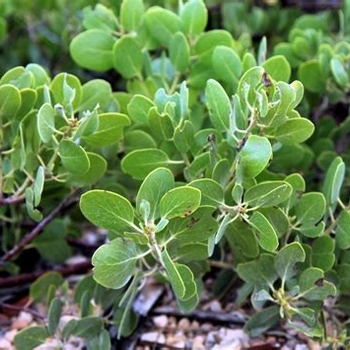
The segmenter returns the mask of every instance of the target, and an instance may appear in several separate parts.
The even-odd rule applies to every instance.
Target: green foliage
[[[85,219],[107,231],[109,241],[98,248],[92,258],[93,278],[84,279],[76,288],[75,301],[81,309],[81,318],[70,321],[58,332],[64,302],[52,292],[64,282],[56,273],[45,276],[31,286],[31,299],[49,304],[48,325],[19,332],[15,345],[35,347],[57,331],[63,342],[71,336],[84,337],[88,348],[111,347],[101,319],[92,312],[92,300],[111,310],[119,337],[131,335],[138,320],[132,304],[144,280],[152,276],[170,285],[180,310],[189,313],[200,302],[202,278],[221,250],[232,256],[231,272],[242,281],[241,294],[251,298],[251,305],[259,310],[246,324],[246,330],[255,337],[282,319],[296,330],[323,341],[323,301],[329,297],[339,300],[348,293],[349,248],[350,244],[348,229],[350,222],[348,199],[349,177],[349,118],[331,114],[335,105],[342,104],[348,109],[349,75],[349,45],[346,40],[347,30],[335,37],[313,17],[304,16],[292,25],[293,11],[272,7],[269,15],[260,8],[237,2],[222,4],[224,28],[207,29],[208,8],[203,0],[181,1],[178,7],[125,0],[115,8],[100,4],[83,8],[80,30],[69,43],[70,55],[77,66],[102,74],[83,83],[77,75],[62,72],[51,77],[39,63],[11,68],[0,78],[1,169],[0,217],[9,224],[3,234],[2,249],[9,252],[26,235],[19,222],[27,218],[37,222],[48,219],[41,235],[32,239],[29,245],[49,261],[62,262],[72,254],[66,239],[74,217],[52,220],[51,215],[67,193],[81,192],[79,225]],[[265,34],[275,30],[284,35],[278,44],[263,37],[256,48],[249,34]],[[120,78],[113,86],[102,78],[109,76]],[[57,253],[50,254],[53,245]]]

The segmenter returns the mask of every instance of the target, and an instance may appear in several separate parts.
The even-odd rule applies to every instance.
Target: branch
[[[13,248],[4,254],[4,255],[0,260],[0,266],[3,266],[5,262],[11,259],[15,256],[19,254],[28,244],[32,242],[35,237],[44,229],[46,225],[52,221],[64,208],[68,207],[73,204],[75,204],[78,200],[77,198],[71,201],[70,201],[75,193],[73,190],[69,195],[67,195],[55,209],[41,221],[37,224],[33,230],[26,234],[18,244]]]
[[[42,275],[49,271],[39,271],[37,272],[21,274],[16,276],[11,276],[4,278],[0,278],[0,289],[4,288],[8,288],[16,286],[22,286],[25,284],[30,283],[34,281]],[[83,261],[85,262],[78,263],[73,265],[65,266],[50,270],[51,271],[55,271],[59,273],[63,276],[68,276],[74,274],[85,273],[91,269],[91,261]]]

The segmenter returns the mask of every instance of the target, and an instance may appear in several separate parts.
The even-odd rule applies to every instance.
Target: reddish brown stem
[[[44,229],[46,225],[50,222],[66,207],[76,203],[77,199],[70,201],[75,192],[71,192],[68,196],[65,197],[62,201],[54,210],[35,226],[33,230],[27,233],[16,246],[7,252],[1,257],[0,262],[0,266],[4,265],[4,263],[20,253],[29,243],[31,243],[34,238]]]

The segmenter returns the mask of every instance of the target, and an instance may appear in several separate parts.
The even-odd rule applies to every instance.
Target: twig
[[[22,274],[15,276],[11,276],[4,278],[0,278],[0,289],[4,288],[8,288],[16,286],[22,286],[25,284],[30,283],[34,281],[43,274],[49,271],[39,271],[37,272]],[[72,265],[60,267],[56,269],[51,270],[59,273],[63,276],[68,276],[74,274],[81,273],[85,273],[91,269],[91,265],[90,261],[83,262]]]
[[[0,262],[0,266],[4,265],[5,262],[11,259],[18,254],[42,231],[48,223],[50,223],[55,217],[57,215],[66,207],[76,203],[77,199],[70,203],[68,203],[75,193],[72,191],[69,195],[64,198],[61,202],[54,210],[35,226],[35,228],[24,236],[20,242],[12,249],[5,253],[3,257],[1,257]]]
[[[238,312],[229,312],[225,313],[215,312],[200,310],[195,310],[190,313],[185,315],[175,308],[168,306],[163,306],[153,309],[152,312],[154,314],[162,314],[169,315],[177,317],[184,317],[198,319],[196,320],[209,321],[222,323],[226,323],[244,324],[246,321],[246,317],[242,313]]]

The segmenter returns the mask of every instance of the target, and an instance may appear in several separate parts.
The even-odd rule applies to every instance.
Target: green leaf
[[[323,194],[318,192],[310,192],[304,194],[298,199],[294,208],[298,223],[305,226],[310,226],[315,224],[322,219],[325,213],[326,209],[326,202]]]
[[[194,142],[194,127],[192,123],[188,120],[185,121],[185,122],[180,125],[178,125],[175,129],[173,137],[174,139],[174,143],[176,147],[179,151],[181,153],[186,153],[191,147]]]
[[[180,18],[173,12],[169,10],[162,8],[158,6],[154,6],[147,10],[144,17],[147,28],[153,38],[155,38],[159,43],[163,45],[168,46],[170,42],[173,35],[180,30],[181,25]]]
[[[111,350],[111,338],[108,331],[104,330],[94,337],[86,339],[85,342],[86,345],[88,350],[100,349]]]
[[[341,87],[345,88],[348,86],[349,82],[349,76],[345,68],[343,63],[340,59],[340,58],[336,56],[331,59],[330,63],[330,67],[333,75],[336,81]]]
[[[285,212],[281,208],[274,206],[270,207],[264,208],[259,208],[259,212],[260,212],[267,218],[269,222],[273,227],[276,233],[279,238],[285,236],[285,235],[289,230],[290,222],[288,217]]]
[[[116,311],[113,318],[113,323],[118,329],[118,338],[122,336],[123,337],[127,337],[131,335],[134,331],[137,326],[138,322],[138,316],[135,311],[131,308],[130,307],[126,307],[120,306]]]
[[[327,206],[331,206],[335,205],[340,195],[340,193],[344,179],[345,175],[345,164],[341,157],[336,157],[332,162],[327,170],[322,190],[326,198]]]
[[[258,312],[251,317],[245,324],[244,328],[247,333],[252,337],[257,337],[266,332],[270,328],[277,324],[280,319],[280,315],[278,306],[271,306],[266,308]]]
[[[80,112],[91,111],[95,110],[99,106],[102,110],[107,110],[109,105],[112,98],[112,92],[111,85],[106,81],[102,79],[94,79],[85,83],[82,87],[82,100],[77,109]]]
[[[203,206],[207,205],[212,206],[216,208],[221,204],[224,202],[224,195],[222,187],[215,181],[211,179],[198,179],[189,183],[189,186],[197,188],[201,191],[201,206]]]
[[[145,200],[149,203],[150,207],[150,211],[149,215],[147,219],[153,220],[159,218],[159,210],[158,205],[161,199],[169,190],[173,188],[175,184],[173,175],[169,169],[163,168],[157,168],[148,174],[139,189],[136,199],[136,208],[138,212],[140,212],[141,202]]]
[[[334,253],[335,243],[333,238],[329,236],[325,236],[318,237],[314,242],[312,246],[312,253],[311,258],[312,262],[312,266],[320,268],[324,271],[328,271],[332,269],[335,261],[335,257]]]
[[[50,91],[52,92],[54,103],[60,104],[65,108],[68,113],[68,117],[72,117],[73,111],[77,110],[80,104],[82,97],[82,89],[80,81],[76,76],[70,74],[64,73],[60,73],[53,79],[50,85]]]
[[[336,243],[339,248],[343,250],[350,248],[350,233],[349,229],[350,225],[350,213],[347,211],[343,210],[339,215],[337,219],[337,225],[336,229],[335,236]]]
[[[254,177],[261,173],[267,166],[269,162],[272,157],[272,149],[271,145],[269,141],[266,137],[255,135],[250,135],[248,139],[241,150],[238,155],[239,159],[238,168],[239,175],[245,178]]]
[[[244,196],[244,200],[249,206],[254,207],[270,207],[275,206],[286,200],[291,196],[292,192],[292,188],[290,184],[284,181],[265,181],[251,187],[245,192]]]
[[[55,117],[56,113],[52,106],[48,103],[44,103],[39,110],[37,116],[37,127],[39,135],[41,139],[44,143],[48,143],[51,139],[55,131]]]
[[[125,0],[121,3],[120,10],[120,18],[121,24],[126,32],[133,32],[137,30],[140,24],[145,10],[143,0]]]
[[[159,167],[164,167],[168,165],[170,161],[166,153],[161,150],[157,149],[143,149],[139,150],[135,150],[126,155],[123,159],[121,163],[122,168],[123,172],[129,174],[136,179],[143,179],[153,170]]]
[[[85,142],[91,146],[95,147],[99,147],[112,145],[120,141],[123,137],[124,128],[130,124],[130,120],[125,114],[117,113],[104,113],[99,115],[99,124],[97,130],[91,135],[81,137]]]
[[[214,128],[221,132],[229,130],[229,117],[232,110],[230,101],[225,91],[221,85],[216,81],[212,79],[209,79],[206,86],[205,92],[206,100],[206,104],[208,108],[209,112],[209,116]]]
[[[85,113],[84,117],[79,120],[79,125],[75,133],[74,134],[74,140],[78,142],[82,136],[88,136],[94,133],[97,129],[99,124],[99,120],[98,115],[96,109],[91,113],[89,112]]]
[[[239,264],[237,267],[237,272],[240,278],[246,282],[256,286],[256,288],[260,289],[267,286],[271,286],[277,280],[278,276],[276,273],[274,266],[274,256],[270,254],[262,253],[258,259],[254,260],[244,263]]]
[[[115,69],[126,79],[130,79],[136,76],[139,76],[143,65],[143,61],[144,57],[140,47],[136,39],[128,35],[124,35],[116,41],[113,47],[113,64]]]
[[[291,118],[282,125],[276,129],[276,136],[277,140],[284,144],[292,144],[304,142],[306,140],[313,134],[315,128],[313,123],[307,119],[303,118]]]
[[[191,298],[196,292],[196,285],[194,281],[193,273],[186,265],[174,263],[165,248],[162,252],[162,261],[166,270],[168,278],[170,282],[175,295],[177,299],[183,300],[187,300]]]
[[[37,170],[37,171],[33,186],[34,198],[34,206],[36,207],[40,204],[42,193],[44,187],[45,177],[44,168],[41,166],[39,166]]]
[[[101,190],[92,190],[82,194],[80,201],[80,208],[84,216],[95,225],[120,233],[133,227],[134,213],[134,209],[128,200],[117,193]]]
[[[239,82],[238,80],[242,73],[242,63],[240,58],[236,52],[232,48],[225,46],[216,46],[213,52],[212,57],[213,68],[219,79],[230,84]]]
[[[17,333],[14,339],[14,344],[17,349],[26,350],[31,350],[44,343],[49,336],[49,334],[46,328],[45,327],[37,326],[32,326],[34,327],[29,327],[24,329]]]
[[[278,252],[275,258],[274,264],[275,268],[283,283],[287,281],[298,273],[297,263],[304,262],[306,256],[305,252],[300,243],[296,242],[288,244],[281,248]]]
[[[75,326],[71,334],[77,337],[88,338],[93,337],[99,334],[103,329],[104,322],[102,318],[100,317],[89,316],[84,318],[75,320],[76,321]]]
[[[280,55],[276,55],[267,59],[262,65],[265,69],[266,71],[274,80],[279,81],[283,81],[288,82],[290,78],[291,74],[291,68],[289,63],[285,56]]]
[[[53,335],[55,332],[59,323],[61,315],[63,303],[62,302],[58,297],[56,297],[51,301],[50,306],[48,312],[48,324],[47,328],[50,335]]]
[[[74,142],[66,139],[61,141],[59,145],[59,155],[61,159],[63,165],[70,173],[77,174],[83,174],[87,172],[90,168],[90,164],[89,159],[85,150]]]
[[[188,67],[190,63],[190,47],[186,37],[183,33],[177,32],[172,38],[170,42],[169,49],[169,57],[176,70],[180,72],[184,72]]]
[[[193,187],[186,186],[182,186],[169,190],[161,199],[159,205],[160,216],[169,220],[175,217],[185,217],[191,214],[199,207],[201,200],[201,191]]]
[[[150,99],[145,96],[137,94],[135,94],[130,101],[127,106],[128,113],[132,122],[143,126],[147,126],[148,124],[148,114],[150,109],[155,106],[154,102]]]
[[[70,174],[67,181],[70,185],[75,186],[82,187],[94,184],[104,175],[107,169],[107,163],[105,159],[99,155],[91,152],[87,152],[88,157],[90,165],[89,169],[86,173],[82,174]]]
[[[0,86],[0,118],[3,118],[3,120],[11,119],[16,113],[19,109],[21,105],[21,97],[20,90],[14,86],[9,84],[5,84]]]
[[[257,231],[257,235],[259,244],[264,250],[272,252],[276,250],[279,244],[277,235],[273,227],[268,220],[261,212],[255,211],[252,216],[248,219],[250,225],[254,227]]]
[[[96,4],[95,8],[88,6],[82,9],[83,15],[83,25],[85,29],[100,29],[106,32],[110,32],[111,33],[115,32],[119,29],[118,20],[112,10],[101,4]]]
[[[312,92],[317,93],[321,93],[325,91],[326,86],[326,82],[323,76],[322,71],[320,64],[318,60],[310,60],[300,64],[298,72],[298,76],[300,81],[302,82],[306,89]]]
[[[98,283],[107,288],[118,289],[126,285],[131,278],[135,270],[138,257],[136,247],[134,243],[129,241],[129,242],[124,241],[121,239],[117,238],[101,246],[96,250],[92,258],[92,263],[94,267],[93,271],[94,273],[94,278]]]
[[[299,279],[300,294],[306,299],[311,301],[316,300],[324,300],[331,296],[336,296],[336,290],[335,286],[331,283],[325,280],[324,272],[320,269],[313,267],[311,267],[303,271]]]
[[[35,302],[44,301],[48,306],[52,299],[48,299],[48,291],[52,285],[56,290],[64,283],[64,279],[59,273],[55,272],[47,272],[42,275],[34,282],[30,286],[30,290],[29,294],[31,299]]]
[[[91,29],[77,35],[70,43],[70,53],[74,61],[79,65],[85,68],[100,72],[107,71],[113,67],[113,56],[112,51],[115,40],[111,34],[101,29]]]
[[[190,0],[183,5],[180,9],[181,26],[184,33],[191,35],[197,35],[201,34],[204,30],[206,26],[208,17],[207,9],[204,2],[201,0]]]

